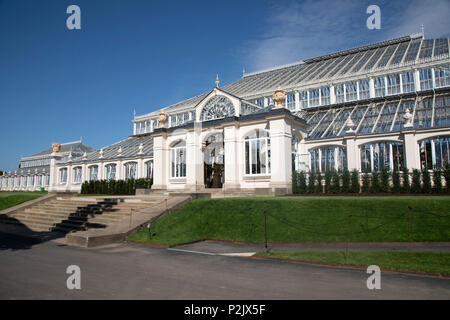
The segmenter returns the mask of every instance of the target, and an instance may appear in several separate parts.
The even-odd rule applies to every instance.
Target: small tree
[[[310,193],[314,193],[315,191],[315,181],[316,183],[315,172],[310,170],[308,180],[308,185],[307,192]]]
[[[331,192],[331,186],[332,172],[331,170],[327,170],[325,173],[325,193],[327,194]]]
[[[350,191],[352,193],[358,193],[360,192],[360,188],[359,173],[357,169],[353,169],[351,173],[351,179],[350,177],[351,182]]]
[[[383,168],[381,172],[380,187],[380,191],[386,193],[387,193],[390,191],[390,187],[389,183],[390,175],[389,171],[385,168]]]
[[[410,179],[409,174],[409,170],[406,168],[405,168],[401,171],[403,171],[403,177],[402,192],[406,193],[410,193],[411,191]]]
[[[433,173],[433,192],[436,193],[441,193],[443,189],[442,182],[442,174],[441,170],[434,170]]]
[[[301,194],[305,194],[307,191],[306,175],[304,171],[301,171],[298,175],[298,192]],[[151,183],[150,186],[148,187],[151,187]]]
[[[342,173],[342,188],[341,192],[345,193],[349,193],[350,191],[350,171],[349,173],[348,169],[344,169]]]
[[[429,170],[426,169],[422,171],[422,178],[423,182],[422,191],[424,193],[431,193],[432,190],[430,173]]]
[[[330,191],[335,194],[340,192],[340,177],[339,172],[333,169],[332,172],[331,183],[330,187]]]
[[[418,169],[414,169],[412,173],[412,177],[411,192],[416,193],[421,193],[422,190],[421,185],[421,173]]]
[[[380,181],[378,172],[374,171],[376,172],[372,172],[372,176],[371,183],[370,192],[373,193],[379,193],[380,191]]]
[[[450,193],[450,164],[447,164],[444,169],[443,171],[443,175],[445,180],[445,188],[447,193]]]
[[[323,193],[322,175],[320,172],[319,172],[318,171],[315,175],[316,178],[315,193]]]
[[[362,179],[362,187],[361,189],[362,193],[369,193],[370,191],[370,184],[371,178],[369,174],[370,173],[364,173]]]
[[[400,175],[399,171],[394,169],[393,173],[392,174],[392,191],[393,193],[397,193],[401,192],[401,188]]]

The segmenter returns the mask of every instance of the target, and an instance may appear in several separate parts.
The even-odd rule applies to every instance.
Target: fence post
[[[265,246],[266,252],[268,248],[267,243],[267,213],[265,209],[264,214],[264,232],[265,242]]]

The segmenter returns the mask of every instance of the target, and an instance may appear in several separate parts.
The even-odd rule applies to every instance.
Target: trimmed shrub
[[[320,172],[319,172],[317,172],[315,176],[316,178],[315,193],[323,193],[322,175]]]
[[[338,171],[334,170],[332,170],[331,182],[330,187],[330,192],[336,194],[340,192],[340,176]]]
[[[395,193],[400,193],[401,191],[401,186],[400,175],[399,171],[395,170],[394,170],[392,174],[392,192]]]
[[[384,193],[386,193],[390,192],[390,186],[389,182],[390,178],[390,174],[388,170],[385,168],[383,168],[381,172],[380,187],[380,191]]]
[[[298,189],[299,193],[304,194],[308,191],[307,190],[306,175],[304,171],[301,171],[298,175]]]
[[[360,192],[360,188],[359,173],[357,169],[353,169],[355,170],[352,170],[350,179],[351,183],[350,190],[351,193],[358,193]]]
[[[380,181],[378,172],[372,172],[371,183],[370,192],[373,193],[379,193],[381,189],[380,186]]]
[[[428,170],[424,170],[423,172],[422,170],[422,181],[423,179],[422,192],[425,193],[431,193],[432,188],[431,184],[431,180],[430,173]]]
[[[332,172],[331,170],[327,170],[325,173],[325,193],[327,193],[327,194],[331,192],[331,186]]]
[[[370,184],[371,178],[369,174],[370,173],[364,173],[362,177],[362,183],[361,192],[364,193],[369,193],[370,191]]]
[[[131,179],[127,180],[110,180],[86,181],[82,184],[81,191],[82,194],[98,194],[121,195],[134,195],[136,188],[151,188],[152,183],[153,183],[152,179],[139,179],[137,180]]]
[[[409,170],[405,168],[401,171],[403,171],[403,176],[402,183],[403,181],[402,188],[402,192],[405,193],[410,193],[411,191],[411,187],[409,174]]]
[[[433,192],[436,193],[440,193],[443,191],[442,178],[442,172],[439,170],[434,170],[433,173]]]
[[[443,174],[445,181],[445,189],[447,193],[450,193],[450,166],[448,163],[443,170]]]
[[[342,187],[341,192],[345,193],[349,193],[350,191],[350,172],[346,169],[344,169],[342,173]]]
[[[315,181],[316,183],[315,172],[310,170],[308,178],[308,183],[307,192],[310,193],[314,193],[315,191]]]
[[[412,179],[411,188],[411,192],[416,193],[420,193],[422,192],[421,183],[421,173],[419,170],[415,169],[414,169],[412,173]]]

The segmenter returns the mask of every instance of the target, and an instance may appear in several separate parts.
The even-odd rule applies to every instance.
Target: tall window
[[[46,175],[45,178],[45,186],[49,186],[50,182],[50,175]]]
[[[308,95],[307,91],[304,91],[300,92],[300,105],[301,109],[309,108],[308,107]]]
[[[30,187],[34,186],[34,175],[32,175],[28,177],[28,186],[30,186]]]
[[[69,169],[65,168],[61,168],[59,171],[59,178],[60,184],[66,184],[67,182],[67,170]]]
[[[322,87],[321,89],[320,87],[321,100],[320,104],[323,105],[329,105],[330,103],[330,88],[328,87]]]
[[[98,166],[96,165],[94,165],[89,167],[89,179],[90,181],[94,181],[98,180]]]
[[[432,79],[432,70],[430,69],[421,69],[419,70],[420,78],[420,84],[421,90],[428,90],[433,88]]]
[[[145,163],[146,173],[146,178],[148,179],[152,179],[153,177],[153,160],[150,160]]]
[[[450,65],[445,65],[447,66],[439,66],[435,67],[435,84],[436,88],[438,88],[446,86],[450,86]]]
[[[399,94],[400,92],[400,75],[398,74],[391,74],[387,76],[387,93],[390,95],[395,94]]]
[[[359,81],[359,99],[366,99],[370,98],[370,92],[369,81],[366,79],[364,79]]]
[[[313,89],[309,90],[309,105],[310,107],[317,106],[320,104],[320,100],[319,89]]]
[[[137,162],[129,162],[125,164],[124,163],[125,174],[125,178],[126,180],[131,179],[137,179]]]
[[[352,81],[354,82],[350,82],[346,83],[346,101],[352,101],[357,100],[357,94],[358,96],[357,90],[357,86],[358,86],[356,81]]]
[[[290,110],[294,110],[296,109],[295,98],[295,92],[288,92],[286,96],[287,108]]]
[[[42,175],[38,175],[37,178],[37,186],[42,187],[40,186],[44,186],[43,185]]]
[[[413,71],[409,71],[401,74],[402,78],[402,81],[403,93],[413,92],[415,91],[414,78],[414,73]]]
[[[171,177],[174,178],[185,178],[186,176],[186,145],[185,141],[180,141],[171,147],[170,152],[171,173]]]
[[[374,87],[375,85],[375,96],[377,97],[381,97],[386,95],[386,87],[385,78],[386,77],[383,76],[375,78]]]
[[[346,148],[341,146],[326,146],[322,147],[318,147],[310,150],[311,164],[311,171],[318,171],[322,172],[330,170],[343,170],[347,168],[347,155]]]
[[[74,167],[73,170],[73,183],[74,183],[78,184],[82,182],[82,167]]]
[[[269,132],[262,130],[255,130],[245,137],[245,175],[261,175],[270,174],[270,143]]]
[[[339,84],[341,85],[337,85],[335,89],[336,91],[336,103],[341,103],[345,102],[345,88],[344,84]]]
[[[450,163],[450,137],[435,137],[437,138],[423,140],[418,143],[419,147],[420,155],[421,166],[422,170],[429,169],[438,169],[443,168]]]
[[[115,180],[116,178],[116,164],[109,164],[105,166],[106,174],[106,179],[109,180]]]
[[[404,166],[404,152],[403,143],[399,142],[376,142],[378,143],[365,144],[360,147],[361,165],[361,172],[367,172],[380,171],[384,169],[392,171],[395,170],[401,170]]]

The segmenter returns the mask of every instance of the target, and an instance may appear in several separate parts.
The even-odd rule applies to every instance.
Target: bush
[[[109,180],[85,181],[82,185],[81,190],[81,194],[98,194],[121,195],[134,195],[137,188],[151,188],[152,183],[153,183],[152,179],[131,179],[127,180]]]
[[[400,175],[399,171],[395,170],[394,171],[392,174],[392,191],[393,193],[397,193],[401,192],[401,186]]]
[[[298,189],[299,193],[304,194],[307,192],[306,175],[304,171],[301,171],[298,176]]]
[[[350,179],[351,181],[350,192],[353,193],[358,193],[360,192],[360,188],[359,173],[357,169],[353,169],[355,170],[352,170]]]
[[[327,170],[325,173],[325,193],[327,194],[331,192],[331,186],[332,172],[331,170]]]
[[[423,181],[422,190],[423,193],[431,193],[432,188],[431,184],[431,180],[430,173],[427,169],[422,172],[422,177]]]
[[[405,168],[401,171],[403,171],[403,177],[402,192],[405,193],[410,193],[411,191],[410,179],[409,174],[409,170]]]
[[[443,189],[442,182],[442,172],[439,170],[434,170],[433,173],[433,192],[436,193],[441,193]]]
[[[411,188],[411,192],[416,193],[420,193],[422,192],[421,183],[421,173],[419,170],[415,169],[414,169],[412,173],[412,179]]]
[[[374,171],[376,172],[372,172],[371,184],[370,191],[372,193],[379,193],[380,191],[380,181],[378,172]]]
[[[446,188],[445,188],[447,193],[450,193],[450,165],[448,164],[444,167],[443,174],[445,181]]]
[[[316,178],[315,193],[323,193],[322,176],[323,175],[319,172],[317,172],[315,176]]]
[[[380,191],[384,193],[388,193],[390,190],[390,185],[389,181],[390,179],[390,175],[389,171],[385,168],[383,168],[381,172],[380,187]]]
[[[345,193],[349,193],[350,191],[350,172],[346,169],[344,169],[342,173],[342,188],[341,192]]]
[[[370,182],[371,178],[369,174],[370,173],[364,173],[362,179],[362,185],[361,192],[364,193],[369,193],[370,191]]]
[[[310,193],[314,193],[316,191],[315,188],[315,181],[316,183],[315,173],[314,171],[310,171],[309,173],[308,182],[307,192]]]
[[[339,173],[335,170],[332,171],[330,190],[332,194],[333,193],[336,194],[340,192],[340,178]]]

